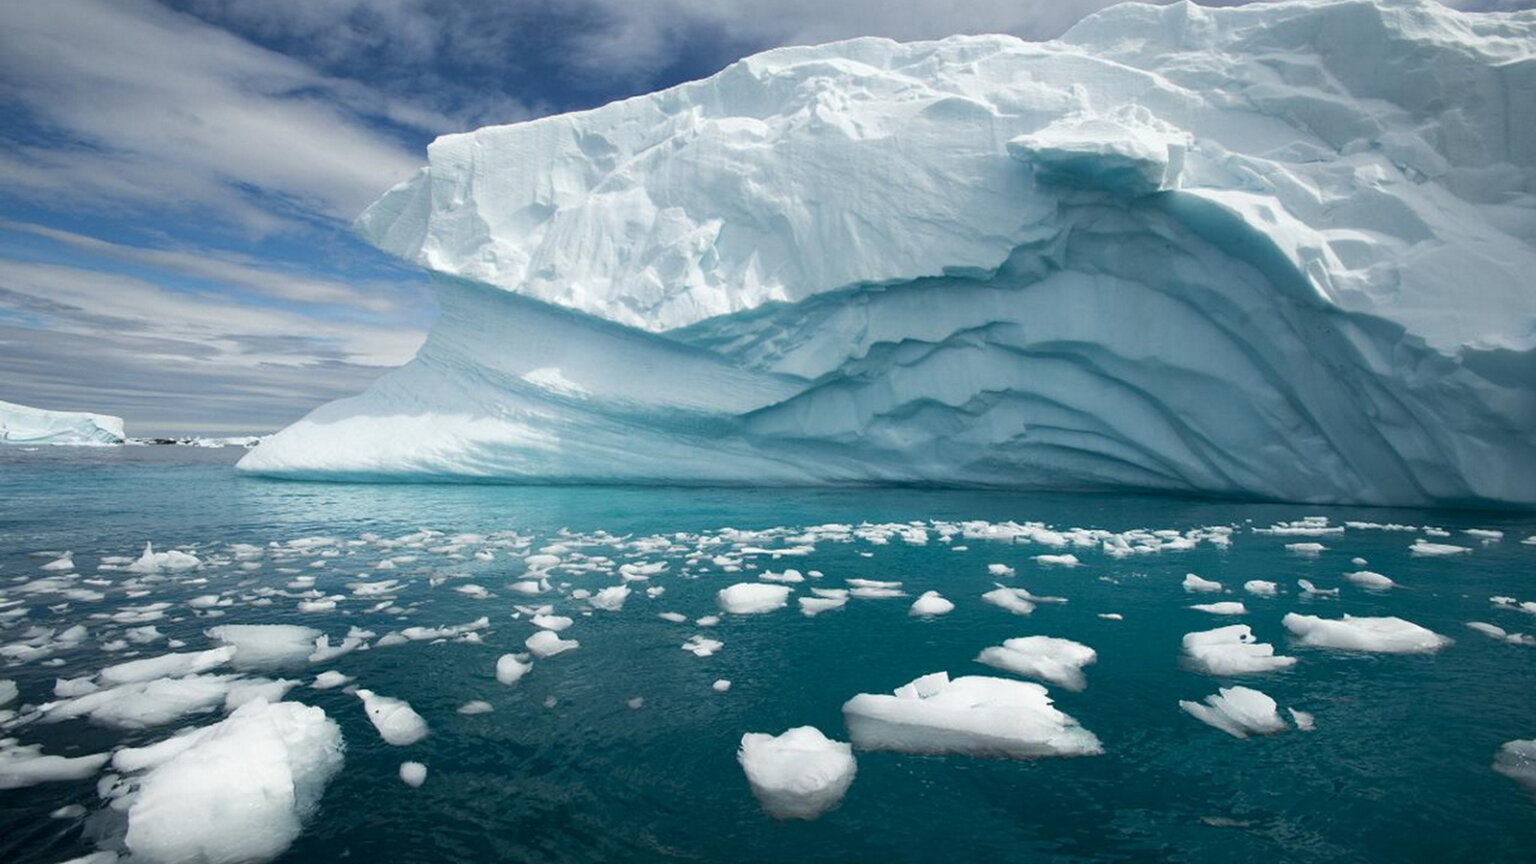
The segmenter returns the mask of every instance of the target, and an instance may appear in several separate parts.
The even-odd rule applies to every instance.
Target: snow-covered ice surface
[[[715,861],[1120,859],[1392,864],[1462,860],[1521,863],[1536,843],[1535,799],[1491,768],[1502,744],[1536,735],[1536,654],[1516,637],[1536,632],[1536,592],[1529,589],[1536,523],[1529,514],[1225,503],[1174,498],[920,489],[749,490],[274,483],[234,475],[216,449],[143,447],[0,450],[0,682],[0,730],[0,827],[0,861],[56,864],[103,849],[123,851],[130,794],[153,756],[172,757],[185,730],[214,727],[266,703],[320,709],[345,739],[346,757],[307,816],[270,795],[282,863],[341,860]],[[766,813],[736,757],[744,734],[810,726],[855,748],[859,775],[839,804],[809,824],[783,825]],[[1456,640],[1427,655],[1339,651],[1308,646],[1282,623],[1290,613],[1334,622],[1397,618]],[[1238,741],[1179,708],[1236,686],[1264,692],[1290,732]],[[411,743],[391,744],[374,724],[360,691],[401,711]],[[722,611],[718,592],[739,584],[769,589],[763,615]],[[146,544],[196,560],[183,567],[136,567]],[[263,765],[302,767],[268,742],[240,748]],[[1363,570],[1388,574],[1401,588],[1375,592],[1345,577]],[[581,646],[540,659],[526,642],[539,634]],[[909,614],[932,591],[954,605],[941,617]],[[1414,555],[1418,538],[1470,549],[1449,557]],[[1223,619],[1191,606],[1241,602],[1248,614]],[[403,782],[402,762],[429,768],[420,789]],[[1223,587],[1198,594],[1183,590],[1189,572]],[[1030,607],[1028,616],[995,606],[996,591]],[[1294,542],[1322,542],[1317,557],[1288,552]],[[276,772],[224,772],[265,785]],[[1008,664],[975,662],[1006,648]],[[949,688],[921,675],[945,669]],[[978,756],[1039,755],[1028,763]],[[1041,560],[1072,554],[1076,568]]]
[[[742,736],[738,758],[753,793],[768,813],[780,819],[814,819],[838,804],[846,793],[856,774],[856,762],[849,744],[829,739],[815,727],[803,726],[790,729],[777,736],[767,733],[747,733]]]
[[[1420,504],[1536,503],[1536,291],[1536,103],[1531,98],[1536,22],[1530,14],[1467,14],[1427,1],[1298,0],[1233,7],[1113,5],[1045,44],[994,35],[905,44],[877,38],[775,50],[744,59],[705,79],[581,112],[441,137],[427,149],[428,165],[365,211],[357,226],[373,244],[432,273],[442,314],[418,358],[357,396],[324,406],[247,454],[242,470],[274,476],[341,479],[435,478],[783,484],[901,482],[994,486],[1143,489],[1320,502]]]
[[[122,444],[124,440],[124,424],[120,417],[91,413],[47,410],[0,400],[0,445],[35,445],[44,444],[100,446]]]

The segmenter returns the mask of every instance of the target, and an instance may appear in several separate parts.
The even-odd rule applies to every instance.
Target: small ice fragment
[[[1075,567],[1080,566],[1080,560],[1074,555],[1069,553],[1067,554],[1045,554],[1033,556],[1033,560],[1042,565],[1049,566]]]
[[[1291,717],[1292,721],[1299,731],[1308,732],[1314,731],[1315,727],[1315,719],[1312,713],[1303,711],[1293,708],[1288,708],[1287,710]]]
[[[429,729],[425,720],[404,700],[379,695],[368,689],[358,689],[355,694],[362,700],[368,717],[386,743],[395,746],[408,746],[427,736]]]
[[[1536,794],[1536,739],[1511,740],[1503,744],[1497,754],[1492,769],[1514,780],[1532,792]]]
[[[1471,553],[1472,549],[1468,547],[1430,542],[1419,538],[1409,547],[1411,555],[1418,557],[1438,557],[1451,556]]]
[[[711,656],[720,650],[725,644],[721,641],[710,639],[700,635],[693,635],[680,648],[702,658]]]
[[[1120,613],[1098,613],[1097,617],[1102,619],[1114,621],[1124,621],[1124,616]]]
[[[633,710],[638,710],[644,707],[644,701],[643,697],[633,697],[625,701],[627,706],[628,707]]]
[[[1030,636],[1005,640],[1001,646],[987,647],[975,658],[977,662],[1020,675],[1040,679],[1076,692],[1085,689],[1086,682],[1082,667],[1096,663],[1097,653],[1090,647],[1068,639],[1044,636]]]
[[[1193,610],[1205,612],[1210,614],[1231,616],[1248,614],[1246,607],[1241,601],[1224,601],[1208,604],[1194,604],[1188,607]]]
[[[936,591],[927,591],[918,597],[909,609],[909,616],[939,616],[951,612],[955,607],[953,602],[945,598]]]
[[[632,591],[626,584],[604,588],[587,598],[587,602],[594,608],[607,611],[620,611]]]
[[[1274,734],[1287,728],[1277,709],[1277,705],[1273,699],[1260,691],[1240,686],[1220,688],[1218,693],[1205,697],[1204,704],[1180,699],[1179,706],[1192,716],[1211,726],[1240,739],[1246,738],[1251,734]]]
[[[1305,579],[1300,579],[1296,582],[1306,596],[1317,597],[1337,597],[1339,594],[1339,588],[1323,589],[1317,588],[1313,583]]]
[[[1222,591],[1221,583],[1203,578],[1193,573],[1188,573],[1181,584],[1185,592],[1196,593],[1205,593]]]
[[[1004,564],[998,563],[988,564],[988,575],[996,577],[1007,577],[1015,575],[1015,569]]]
[[[564,616],[541,615],[531,617],[531,623],[538,628],[555,632],[560,632],[570,627],[574,622],[572,618]]]
[[[220,625],[205,631],[209,637],[227,646],[233,646],[237,649],[232,663],[236,669],[275,669],[305,664],[314,649],[315,640],[323,635],[321,631],[307,626],[278,624],[248,625]]]
[[[1298,644],[1343,650],[1388,653],[1433,653],[1450,644],[1452,640],[1418,625],[1397,617],[1353,617],[1345,614],[1341,619],[1328,619],[1289,612],[1281,621],[1293,635]]]
[[[717,679],[711,686],[714,691],[719,692],[726,692],[731,688],[732,682],[727,679]]]
[[[469,716],[494,712],[494,708],[490,703],[480,700],[472,700],[458,707],[457,713]]]
[[[1268,597],[1277,595],[1278,590],[1278,586],[1274,581],[1258,580],[1248,580],[1243,586],[1245,591],[1256,596],[1264,596]]]
[[[345,685],[355,679],[336,670],[328,670],[318,674],[310,687],[317,689],[331,689]]]
[[[1346,579],[1355,584],[1373,590],[1385,590],[1395,587],[1396,583],[1385,575],[1371,571],[1362,570],[1344,574]]]
[[[718,591],[717,597],[720,608],[727,613],[736,614],[761,614],[774,611],[785,606],[791,590],[789,586],[759,583],[739,583]]]
[[[1257,642],[1249,626],[1244,624],[1236,624],[1211,630],[1191,632],[1183,636],[1182,645],[1185,654],[1197,671],[1220,676],[1267,672],[1292,666],[1298,661],[1292,657],[1275,655],[1273,645]]]
[[[672,612],[663,612],[658,615],[658,617],[671,623],[684,623],[688,620],[686,616],[680,613]]]
[[[406,761],[399,766],[399,776],[402,782],[413,788],[420,787],[425,781],[428,769],[422,762]]]
[[[846,793],[856,774],[856,762],[849,744],[830,740],[814,727],[804,726],[790,729],[778,736],[764,733],[748,733],[742,736],[738,756],[752,792],[766,812],[778,819],[815,819],[839,803]]]
[[[516,654],[505,654],[497,659],[495,674],[499,683],[508,686],[514,685],[531,670],[532,665],[521,660]]]
[[[1286,543],[1285,548],[1292,553],[1310,557],[1319,555],[1322,551],[1326,551],[1327,547],[1322,544],[1314,542]]]
[[[547,630],[540,630],[525,640],[525,646],[536,658],[546,658],[579,648],[581,643],[577,640],[563,640],[555,632]]]

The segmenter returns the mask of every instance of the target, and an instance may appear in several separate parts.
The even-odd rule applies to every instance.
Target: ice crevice
[[[1049,44],[985,35],[907,44],[876,38],[766,51],[700,81],[588,111],[442,137],[428,149],[428,167],[384,196],[357,223],[366,239],[431,271],[442,314],[416,360],[354,397],[324,406],[245,456],[241,470],[275,476],[361,480],[459,479],[530,482],[881,483],[1148,490],[1325,503],[1533,507],[1536,495],[1536,301],[1525,274],[1536,271],[1536,111],[1508,93],[1536,85],[1536,25],[1528,16],[1462,13],[1424,1],[1290,0],[1241,8],[1111,6]]]

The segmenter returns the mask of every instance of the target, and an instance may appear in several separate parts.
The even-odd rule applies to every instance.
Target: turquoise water
[[[727,616],[712,630],[666,622],[657,613],[714,614],[714,592],[757,572],[722,573],[663,551],[635,557],[671,564],[617,611],[578,615],[584,604],[552,594],[539,599],[574,617],[579,650],[541,661],[512,689],[494,680],[496,657],[521,648],[533,627],[511,617],[521,557],[499,550],[492,562],[434,554],[382,576],[409,581],[398,597],[406,618],[348,598],[332,612],[298,613],[288,598],[267,607],[238,604],[217,620],[196,617],[181,602],[197,594],[283,586],[293,574],[208,568],[197,586],[170,579],[151,596],[61,605],[43,597],[0,640],[11,641],[24,624],[89,624],[94,636],[52,668],[29,662],[0,672],[19,683],[22,703],[48,700],[54,678],[85,675],[129,656],[97,647],[112,627],[89,615],[161,599],[177,605],[157,627],[192,650],[209,646],[201,631],[214,624],[299,622],[341,637],[354,624],[378,632],[491,618],[481,644],[420,642],[353,653],[288,678],[335,667],[376,691],[408,700],[431,724],[432,736],[407,748],[384,745],[351,694],[298,687],[288,697],[321,707],[342,726],[347,758],[305,831],[280,861],[739,862],[1115,861],[1516,862],[1536,855],[1536,799],[1489,766],[1503,741],[1536,736],[1536,648],[1499,643],[1464,627],[1474,619],[1529,633],[1536,618],[1489,604],[1493,594],[1536,600],[1536,519],[1530,515],[1246,504],[1154,498],[918,490],[733,490],[296,484],[237,477],[229,467],[239,452],[166,448],[0,450],[0,585],[40,577],[38,550],[73,550],[79,571],[92,575],[100,555],[136,555],[146,540],[209,557],[229,543],[279,544],[300,537],[515,531],[539,547],[569,532],[637,537],[864,522],[1026,521],[1116,531],[1234,525],[1232,545],[1117,559],[1078,548],[1081,568],[1042,567],[1031,556],[1064,550],[980,540],[817,543],[811,555],[759,562],[762,569],[823,570],[828,587],[850,577],[902,580],[909,595],[936,588],[957,604],[953,614],[931,620],[908,617],[909,599],[859,601],[810,619],[789,608],[763,616]],[[981,648],[1032,633],[1068,637],[1099,651],[1083,693],[1051,688],[1056,704],[1103,740],[1103,756],[1027,761],[858,753],[858,775],[842,805],[814,822],[777,822],[757,807],[734,756],[741,734],[809,724],[846,741],[840,706],[857,692],[886,692],[926,672],[1003,675],[971,661]],[[91,851],[102,805],[89,779],[0,792],[0,861],[56,862]],[[1293,646],[1279,622],[1285,612],[1401,616],[1457,640],[1435,655],[1352,654]],[[1196,721],[1177,707],[1238,682],[1316,715],[1317,731],[1238,740]],[[1300,663],[1281,672],[1217,680],[1183,668],[1178,654],[1181,634],[1240,621]],[[1411,558],[1412,533],[1360,530],[1324,537],[1279,537],[1249,530],[1303,517],[1441,526],[1472,553],[1452,558]],[[7,733],[67,756],[153,741],[216,714],[129,734],[76,722],[26,725]],[[1184,608],[1216,597],[1184,594],[1179,582],[1191,571],[1235,589],[1250,578],[1281,583],[1277,598],[1243,596],[1251,614],[1229,620]],[[1017,568],[1007,583],[1071,600],[1019,618],[980,602],[994,561]],[[319,569],[317,587],[338,593],[382,555],[365,545]],[[1376,595],[1342,580],[1356,555],[1403,587]],[[677,647],[696,632],[726,643],[715,657],[697,658]],[[426,784],[411,790],[395,777],[406,758],[430,766]],[[1298,597],[1296,578],[1342,589],[1336,601]],[[556,579],[592,589],[616,583],[615,576],[595,572]],[[1330,548],[1314,558],[1287,552],[1284,544],[1317,540]],[[473,698],[491,702],[494,713],[464,717],[454,709]],[[86,805],[87,815],[49,820],[47,813],[70,803]],[[1485,545],[1462,530],[1503,529],[1505,540]],[[470,581],[496,596],[479,600],[448,589]]]

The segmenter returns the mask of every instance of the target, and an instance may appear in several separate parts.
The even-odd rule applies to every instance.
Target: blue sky
[[[965,32],[1004,32],[1049,39],[1108,0],[606,0],[10,0],[0,3],[0,399],[51,408],[122,414],[132,434],[265,432],[292,421],[319,403],[358,391],[380,373],[411,358],[435,314],[423,276],[359,242],[347,227],[360,210],[423,162],[425,146],[439,134],[585,108],[711,73],[734,59],[770,47],[872,34],[915,40]],[[1466,0],[1463,8],[1530,8],[1536,0]]]

